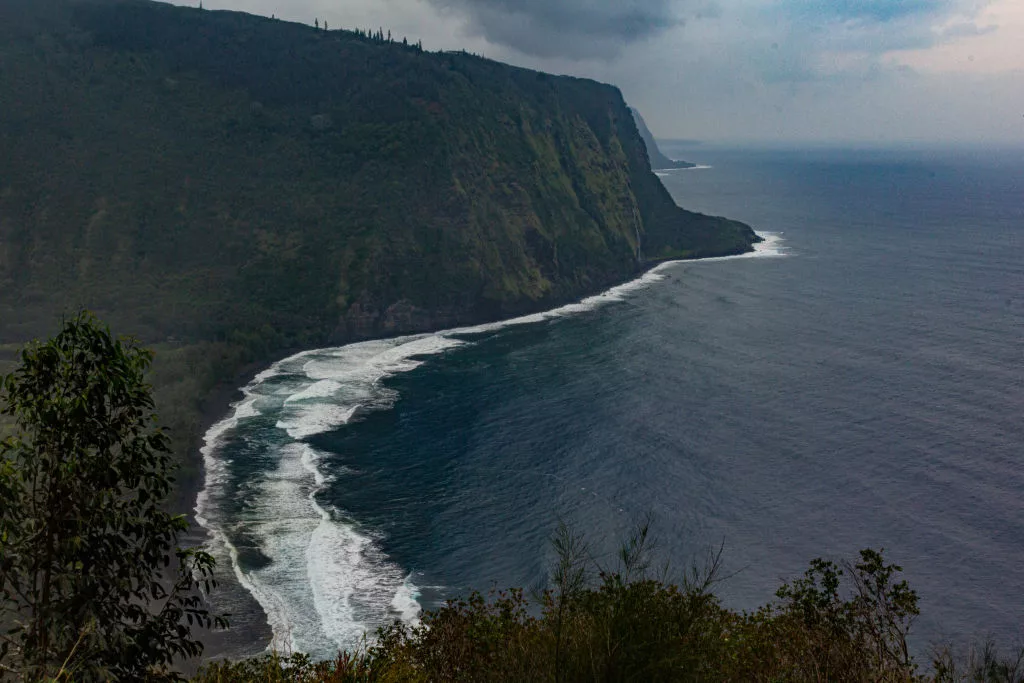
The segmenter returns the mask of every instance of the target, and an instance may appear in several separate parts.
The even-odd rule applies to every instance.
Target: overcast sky
[[[521,66],[593,78],[618,85],[659,138],[689,138],[715,142],[784,144],[794,142],[869,143],[961,143],[1024,144],[1024,0],[203,0],[207,9],[234,9],[310,23],[327,20],[331,28],[379,27],[424,43],[426,49],[464,49]]]

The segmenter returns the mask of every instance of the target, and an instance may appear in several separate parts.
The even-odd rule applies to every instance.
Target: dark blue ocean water
[[[547,539],[561,519],[589,536],[600,559],[646,514],[653,514],[658,556],[680,570],[711,547],[723,544],[727,579],[718,589],[727,605],[750,609],[770,600],[782,580],[800,574],[813,557],[851,558],[863,547],[884,547],[922,598],[916,645],[991,635],[1010,645],[1024,636],[1024,154],[1004,152],[761,152],[668,148],[671,153],[712,167],[668,173],[662,181],[686,208],[741,219],[774,238],[764,256],[670,265],[637,285],[530,322],[316,351],[277,364],[246,388],[247,399],[207,437],[208,488],[200,498],[200,515],[227,549],[235,550],[243,582],[268,612],[278,646],[329,654],[334,647],[354,645],[365,629],[475,588],[539,585],[552,559]]]

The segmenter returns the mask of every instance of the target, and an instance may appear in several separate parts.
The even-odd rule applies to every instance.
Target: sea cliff
[[[9,0],[0,6],[0,199],[0,345],[50,333],[61,314],[84,306],[158,349],[155,375],[163,419],[172,426],[181,452],[193,452],[204,427],[201,410],[222,383],[234,381],[243,369],[296,349],[486,321],[550,307],[624,281],[656,261],[747,252],[758,238],[746,224],[681,210],[651,171],[648,151],[620,91],[610,85],[516,68],[464,53],[429,53],[404,40],[341,30],[330,31],[240,13],[204,11],[139,0]]]
[[[640,134],[644,142],[647,149],[652,169],[657,170],[684,169],[695,168],[696,164],[684,161],[674,160],[662,153],[653,135],[639,111],[634,108],[630,108],[633,114]]]

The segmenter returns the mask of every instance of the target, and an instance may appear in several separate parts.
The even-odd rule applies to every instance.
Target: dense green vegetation
[[[26,347],[14,372],[0,377],[0,413],[13,418],[13,435],[0,442],[0,679],[15,677],[32,681],[61,679],[79,681],[134,680],[166,676],[177,657],[197,657],[203,650],[192,629],[227,624],[209,614],[199,590],[212,588],[213,558],[201,550],[178,548],[178,538],[189,527],[183,516],[170,515],[162,507],[171,489],[172,461],[167,436],[153,424],[154,401],[144,377],[153,355],[130,340],[116,340],[89,315],[80,315],[66,323],[54,339]]]
[[[629,278],[651,259],[706,256],[747,251],[756,236],[741,223],[686,212],[676,206],[650,169],[645,148],[619,91],[612,86],[518,69],[462,53],[426,53],[414,46],[347,31],[328,31],[239,13],[202,11],[140,0],[3,0],[0,8],[0,261],[0,344],[18,343],[50,333],[59,315],[85,306],[121,329],[130,330],[155,348],[158,403],[180,450],[194,445],[201,430],[200,409],[220,382],[232,383],[248,363],[264,363],[286,350],[490,319],[550,306]]]

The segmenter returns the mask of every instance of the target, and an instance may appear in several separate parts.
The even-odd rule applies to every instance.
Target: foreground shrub
[[[195,680],[210,683],[237,683],[251,681],[260,681],[268,683],[363,683],[386,680],[380,677],[379,672],[371,670],[371,660],[365,656],[342,653],[334,661],[312,662],[307,655],[300,654],[284,657],[276,653],[237,662],[222,661],[209,664]]]
[[[821,559],[814,560],[804,576],[781,587],[777,593],[779,601],[752,614],[732,615],[727,636],[731,642],[727,652],[729,660],[721,664],[721,671],[736,680],[859,681],[914,681],[917,667],[909,653],[907,638],[913,619],[918,613],[916,593],[903,581],[894,580],[902,568],[885,562],[881,552],[863,549],[860,562],[840,568],[835,563]],[[843,593],[843,575],[850,577],[852,585]]]
[[[952,646],[946,645],[938,648],[934,659],[935,677],[936,683],[1024,683],[1024,648],[1019,649],[1013,656],[1003,657],[993,642],[987,641],[982,643],[974,643],[969,646],[966,653],[958,655]]]
[[[653,577],[646,557],[649,546],[645,525],[624,545],[615,569],[596,566],[582,540],[563,529],[554,541],[561,559],[552,573],[552,587],[529,602],[519,590],[482,595],[477,593],[427,614],[420,625],[394,624],[379,631],[375,643],[356,656],[345,655],[333,662],[312,664],[305,658],[264,657],[250,662],[213,664],[200,675],[200,681],[429,681],[504,682],[749,681],[781,682],[860,681],[905,682],[923,680],[907,647],[907,636],[917,611],[917,596],[899,576],[901,568],[886,562],[881,551],[863,550],[859,562],[840,565],[822,559],[814,560],[805,575],[779,588],[777,601],[753,613],[739,613],[723,608],[712,591],[717,579],[720,554],[712,554],[704,567],[693,569],[675,584]],[[938,680],[970,680],[1015,683],[1019,678],[944,678]]]
[[[68,321],[55,339],[25,348],[18,369],[0,380],[0,412],[13,418],[15,435],[0,443],[0,647],[0,674],[31,680],[59,678],[78,681],[175,678],[171,665],[176,659],[198,656],[203,650],[192,629],[215,624],[197,589],[211,587],[212,558],[200,550],[180,550],[177,539],[188,527],[184,516],[173,516],[162,509],[172,484],[167,436],[154,425],[152,392],[144,377],[153,354],[129,340],[116,340],[88,314]]]

